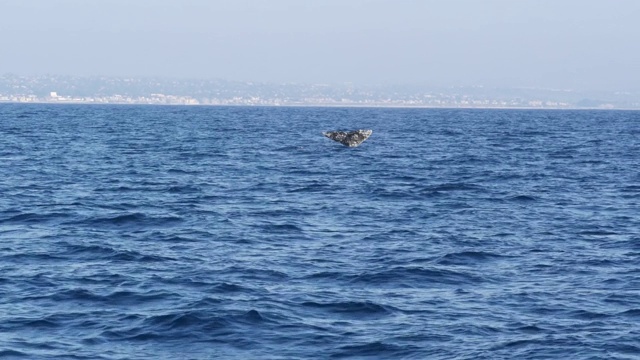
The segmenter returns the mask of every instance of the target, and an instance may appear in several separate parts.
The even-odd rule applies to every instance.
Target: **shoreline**
[[[174,103],[174,104],[134,102],[100,102],[78,101],[8,101],[0,100],[0,105],[6,104],[19,105],[76,105],[99,106],[104,105],[127,106],[164,106],[187,107],[251,107],[280,108],[284,107],[295,108],[361,108],[394,109],[444,109],[453,110],[457,109],[462,110],[531,110],[576,111],[585,110],[592,111],[596,110],[601,111],[640,111],[640,108],[593,107],[537,107],[515,106],[511,107],[489,106],[441,106],[419,105],[408,105],[400,104],[396,105],[386,104],[324,104],[302,103],[278,104],[200,104]]]

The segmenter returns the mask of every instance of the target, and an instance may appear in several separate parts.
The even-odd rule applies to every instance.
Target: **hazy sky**
[[[640,89],[640,0],[167,0],[0,0],[0,74],[38,75],[43,74],[128,76],[152,76],[280,82],[382,84],[467,85],[543,87],[583,89]]]

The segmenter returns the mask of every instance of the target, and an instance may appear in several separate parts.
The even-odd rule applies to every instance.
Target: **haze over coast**
[[[638,108],[640,96],[640,52],[635,44],[640,35],[637,15],[640,11],[640,2],[632,0],[609,2],[594,0],[487,0],[425,1],[353,0],[300,1],[296,0],[249,1],[195,0],[186,2],[155,0],[92,2],[76,0],[23,0],[3,3],[0,14],[0,44],[0,77],[0,101],[31,102],[141,103],[276,105],[423,106],[437,107]]]
[[[172,105],[233,105],[256,106],[357,106],[402,107],[467,108],[525,108],[558,109],[586,108],[607,109],[640,109],[640,93],[613,91],[583,91],[566,89],[516,88],[500,88],[479,86],[459,87],[430,87],[426,85],[367,86],[348,83],[340,84],[316,84],[249,82],[222,80],[154,78],[150,77],[113,77],[41,76],[0,75],[0,102],[31,103],[139,104]]]

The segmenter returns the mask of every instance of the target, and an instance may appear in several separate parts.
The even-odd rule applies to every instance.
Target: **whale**
[[[356,147],[369,138],[372,134],[372,130],[356,130],[354,131],[333,131],[323,132],[323,135],[326,137],[342,144],[349,147]]]

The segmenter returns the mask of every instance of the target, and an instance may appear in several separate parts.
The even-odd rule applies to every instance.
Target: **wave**
[[[365,301],[331,302],[327,303],[323,303],[311,301],[301,303],[303,307],[319,310],[326,314],[331,314],[336,315],[342,318],[355,319],[362,319],[381,318],[390,315],[395,311],[392,308],[380,305],[373,302]]]
[[[584,230],[586,231],[581,231],[577,233],[578,235],[593,236],[608,236],[619,235],[619,233],[611,231],[605,230]]]
[[[435,198],[454,195],[458,192],[486,192],[486,190],[481,186],[469,183],[442,183],[444,184],[426,185],[411,184],[400,186],[396,186],[385,188],[379,187],[373,189],[372,193],[376,196],[383,198],[412,199],[424,199]]]
[[[315,182],[310,184],[288,190],[289,193],[325,193],[328,191],[335,191],[336,189],[332,186],[325,183]]]
[[[198,187],[199,186],[187,185],[183,185],[179,186],[174,186],[168,187],[165,191],[169,193],[176,194],[197,194],[202,192],[202,188]]]
[[[49,223],[53,221],[58,221],[67,219],[76,215],[73,213],[60,213],[56,212],[50,213],[34,213],[30,212],[28,213],[22,213],[8,217],[9,218],[0,219],[0,224],[44,224]]]
[[[183,222],[183,218],[178,216],[150,216],[143,213],[130,213],[126,214],[123,214],[107,216],[102,216],[94,217],[83,220],[78,220],[70,222],[69,224],[80,225],[99,228],[131,228],[142,227],[146,228],[153,227],[161,227],[174,226]]]
[[[416,350],[413,346],[404,346],[396,345],[388,342],[376,341],[367,343],[352,345],[346,345],[340,347],[329,355],[330,358],[366,358],[370,357],[375,358],[402,358],[410,354]]]
[[[507,258],[507,256],[497,254],[489,252],[479,251],[463,251],[459,252],[455,252],[449,253],[443,256],[438,260],[438,264],[445,265],[475,265],[479,264]]]
[[[77,259],[102,259],[114,261],[137,262],[145,263],[146,262],[160,262],[176,260],[176,259],[169,257],[152,254],[146,254],[133,250],[127,250],[117,249],[106,245],[86,244],[67,244],[66,251],[59,253],[62,255]]]
[[[29,359],[33,358],[33,355],[23,352],[15,350],[9,350],[0,350],[0,358],[6,359],[19,358],[25,358]],[[16,345],[20,345],[22,344],[18,344]]]
[[[402,287],[424,287],[430,284],[463,285],[478,284],[484,281],[481,276],[465,272],[434,268],[414,267],[399,266],[386,270],[371,272],[366,272],[353,277],[349,282],[363,284],[380,284],[389,285],[393,287],[401,286]]]
[[[297,225],[289,224],[275,224],[271,223],[269,224],[259,225],[265,232],[267,234],[287,234],[296,233],[300,234],[303,233],[303,229]]]
[[[535,197],[527,195],[520,195],[516,196],[508,198],[509,201],[526,203],[533,202],[537,201],[538,199]]]
[[[180,310],[168,313],[144,317],[136,316],[138,325],[122,330],[105,330],[100,336],[110,340],[131,341],[170,340],[185,339],[205,341],[224,341],[222,337],[233,335],[241,328],[249,328],[262,324],[271,322],[255,309],[243,312],[234,311],[223,314],[219,313],[215,315],[203,310]],[[233,341],[233,337],[228,341]]]
[[[633,318],[636,319],[640,319],[640,308],[634,308],[636,309],[631,309],[618,313],[618,316],[625,317]]]

